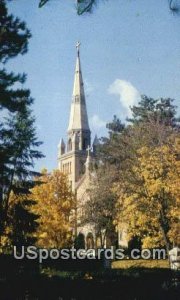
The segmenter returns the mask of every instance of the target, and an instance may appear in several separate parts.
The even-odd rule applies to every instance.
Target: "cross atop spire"
[[[76,43],[77,54],[79,57],[79,52],[81,44],[79,41]]]
[[[90,153],[91,149],[90,145],[88,145],[87,149],[86,149],[88,153],[88,156],[90,156]]]

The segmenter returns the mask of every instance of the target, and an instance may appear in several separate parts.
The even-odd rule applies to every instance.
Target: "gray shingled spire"
[[[73,130],[90,130],[89,127],[87,112],[86,105],[84,89],[82,75],[80,61],[80,54],[79,49],[80,45],[79,41],[76,46],[77,50],[77,56],[75,72],[74,83],[72,99],[70,115],[68,130],[68,132],[72,131]]]

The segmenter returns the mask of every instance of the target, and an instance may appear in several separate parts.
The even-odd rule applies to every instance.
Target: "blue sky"
[[[32,34],[29,46],[29,53],[9,61],[6,67],[10,70],[27,73],[28,77],[25,86],[31,89],[32,96],[35,100],[34,109],[38,138],[44,142],[41,149],[46,156],[35,165],[38,170],[45,167],[51,170],[57,167],[57,146],[61,137],[66,138],[66,133],[70,109],[76,54],[75,44],[78,39],[81,43],[81,63],[86,92],[86,100],[93,138],[96,132],[99,136],[106,134],[105,124],[112,120],[114,113],[123,120],[130,114],[129,106],[137,103],[141,93],[153,97],[170,97],[176,99],[175,103],[179,106],[180,92],[180,16],[173,16],[168,9],[168,1],[156,0],[147,1],[141,0],[117,0],[101,1],[92,14],[80,16],[76,15],[74,0],[53,0],[39,10],[37,0],[14,0],[9,3],[9,11],[26,22]]]

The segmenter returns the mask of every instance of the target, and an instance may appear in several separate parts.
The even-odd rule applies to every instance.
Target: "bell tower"
[[[73,191],[76,191],[76,186],[78,182],[85,172],[85,164],[87,157],[88,153],[87,149],[91,146],[91,134],[89,126],[86,104],[82,73],[81,69],[80,58],[80,45],[79,41],[76,45],[77,54],[74,81],[72,99],[70,111],[69,123],[67,133],[67,142],[66,146],[62,139],[58,147],[58,165],[60,170],[68,175],[69,180]]]

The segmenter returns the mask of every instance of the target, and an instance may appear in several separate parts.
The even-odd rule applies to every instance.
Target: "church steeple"
[[[83,81],[81,69],[80,58],[80,52],[79,47],[80,49],[80,43],[78,42],[76,46],[77,50],[77,55],[75,72],[72,99],[70,115],[68,130],[68,133],[71,133],[73,131],[81,131],[81,130],[90,132],[88,119],[87,112],[85,97]]]
[[[85,97],[81,68],[80,61],[80,50],[79,52],[80,43],[78,42],[76,46],[77,52],[76,64],[74,82],[72,98],[70,116],[68,129],[67,134],[67,141],[66,146],[62,139],[59,148],[59,153],[58,158],[59,164],[59,168],[62,172],[67,174],[71,186],[73,191],[75,191],[78,183],[82,176],[85,175],[86,169],[89,169],[90,157],[94,153],[88,152],[91,146],[91,134],[89,126],[88,119]],[[87,161],[86,166],[84,165]]]

